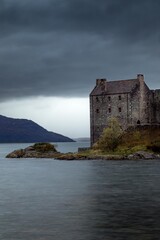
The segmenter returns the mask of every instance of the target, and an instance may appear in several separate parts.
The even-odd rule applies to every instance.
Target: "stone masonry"
[[[144,80],[144,76],[138,73],[137,78],[128,80],[108,81],[105,79],[96,79],[96,85],[90,95],[90,116],[91,138],[91,146],[98,140],[103,131],[107,126],[109,118],[116,117],[119,121],[124,130],[130,126],[145,125],[153,125],[160,124],[160,89],[154,90],[150,90],[146,84]]]

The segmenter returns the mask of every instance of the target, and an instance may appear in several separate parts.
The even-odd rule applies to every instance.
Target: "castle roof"
[[[122,80],[110,81],[106,81],[102,84],[100,84],[96,85],[96,86],[91,93],[91,95],[101,95],[102,93],[105,94],[119,94],[128,93],[130,92],[139,85],[139,80],[137,79],[130,79],[128,80]]]

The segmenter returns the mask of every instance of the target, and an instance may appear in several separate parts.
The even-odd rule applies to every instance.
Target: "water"
[[[0,144],[0,151],[1,156],[0,165],[0,240],[76,240],[160,240],[160,163],[158,160],[136,161],[69,161],[60,161],[49,159],[5,159],[4,156],[11,150],[23,147],[28,145]],[[72,149],[76,149],[78,143],[72,143],[73,145],[62,143],[58,147],[65,151]]]

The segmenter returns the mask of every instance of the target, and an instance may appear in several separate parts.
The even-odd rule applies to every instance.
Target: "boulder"
[[[10,153],[5,157],[7,158],[54,158],[58,153],[54,146],[55,145],[53,145],[49,143],[37,143],[32,146],[30,146],[24,149],[16,150]]]
[[[158,159],[160,156],[156,154],[144,151],[138,151],[138,152],[128,155],[128,159],[134,159],[132,160],[136,159],[134,160],[138,159],[136,160],[141,159]]]

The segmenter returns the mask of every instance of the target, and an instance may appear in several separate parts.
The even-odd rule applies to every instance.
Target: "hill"
[[[16,119],[7,117],[0,115],[0,143],[25,143],[44,142],[72,142],[73,140],[65,136],[58,134],[59,133],[50,132],[45,129],[31,120],[23,119]]]

